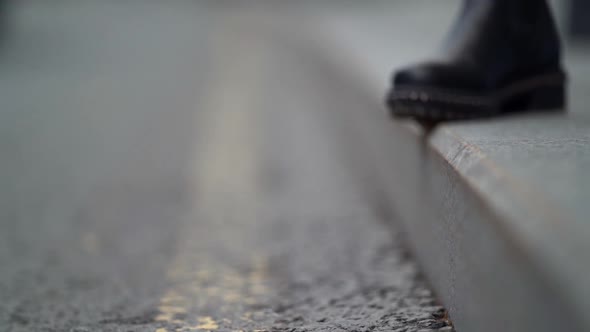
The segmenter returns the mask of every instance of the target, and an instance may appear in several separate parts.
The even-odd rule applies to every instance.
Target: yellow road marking
[[[99,240],[97,234],[92,232],[89,232],[84,234],[81,238],[82,245],[85,251],[89,253],[89,254],[96,255],[98,254],[100,245],[99,244]]]
[[[202,317],[198,318],[198,323],[199,321],[200,325],[196,326],[196,329],[213,330],[215,330],[219,328],[219,325],[210,317]]]
[[[264,53],[249,40],[244,40],[234,34],[242,28],[229,25],[217,40],[222,43],[215,48],[222,61],[217,71],[218,78],[209,94],[210,99],[206,109],[200,112],[201,118],[196,131],[199,135],[198,152],[195,157],[192,185],[199,208],[188,217],[192,220],[199,220],[202,224],[190,223],[178,245],[177,254],[166,274],[171,286],[160,300],[157,321],[173,325],[173,332],[196,331],[213,331],[219,329],[221,324],[229,325],[233,322],[226,318],[247,305],[256,303],[268,290],[266,285],[268,264],[265,258],[251,252],[249,273],[243,275],[236,267],[212,255],[208,250],[207,241],[211,237],[220,236],[222,241],[229,227],[248,227],[247,223],[257,220],[256,198],[251,193],[257,185],[260,158],[259,115],[256,104],[262,94],[261,87],[265,66]],[[241,255],[250,251],[238,238],[229,240],[225,249]],[[210,306],[218,307],[217,314],[221,317],[197,316],[206,312]],[[229,201],[240,215],[220,215],[228,206]],[[204,240],[201,228],[203,224],[210,228]],[[251,312],[243,322],[254,323]],[[169,332],[165,328],[156,332]],[[214,211],[209,216],[206,211]]]

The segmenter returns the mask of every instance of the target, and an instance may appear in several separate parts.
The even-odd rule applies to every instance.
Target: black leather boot
[[[546,0],[464,0],[464,6],[455,26],[452,30],[439,60],[422,63],[396,72],[393,78],[393,86],[387,97],[387,102],[392,114],[397,117],[409,117],[427,121],[443,121],[487,117],[505,113],[538,110],[557,110],[565,108],[565,75],[560,62],[560,42],[555,23]]]

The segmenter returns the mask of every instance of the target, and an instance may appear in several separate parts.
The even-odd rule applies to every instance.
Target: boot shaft
[[[443,46],[443,56],[448,59],[460,58],[467,63],[474,59],[479,61],[493,55],[502,58],[509,58],[515,61],[541,66],[558,65],[561,57],[561,46],[556,24],[548,4],[546,0],[464,0],[461,11]]]

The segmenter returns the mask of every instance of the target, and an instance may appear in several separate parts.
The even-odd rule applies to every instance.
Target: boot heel
[[[505,113],[529,111],[557,111],[555,112],[565,111],[566,103],[566,91],[565,84],[552,86],[538,87],[533,90],[513,96],[505,101],[502,105],[502,109]]]

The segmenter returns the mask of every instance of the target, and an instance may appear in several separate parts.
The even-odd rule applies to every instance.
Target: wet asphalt
[[[254,10],[213,5],[209,2],[124,2],[25,1],[11,9],[9,23],[0,51],[0,185],[0,332],[34,331],[152,331],[157,332],[194,331],[452,331],[445,313],[421,276],[416,264],[405,248],[403,233],[396,228],[394,212],[381,202],[377,188],[349,161],[358,147],[336,115],[341,108],[376,111],[376,104],[356,94],[318,55],[274,32],[284,19]]]

